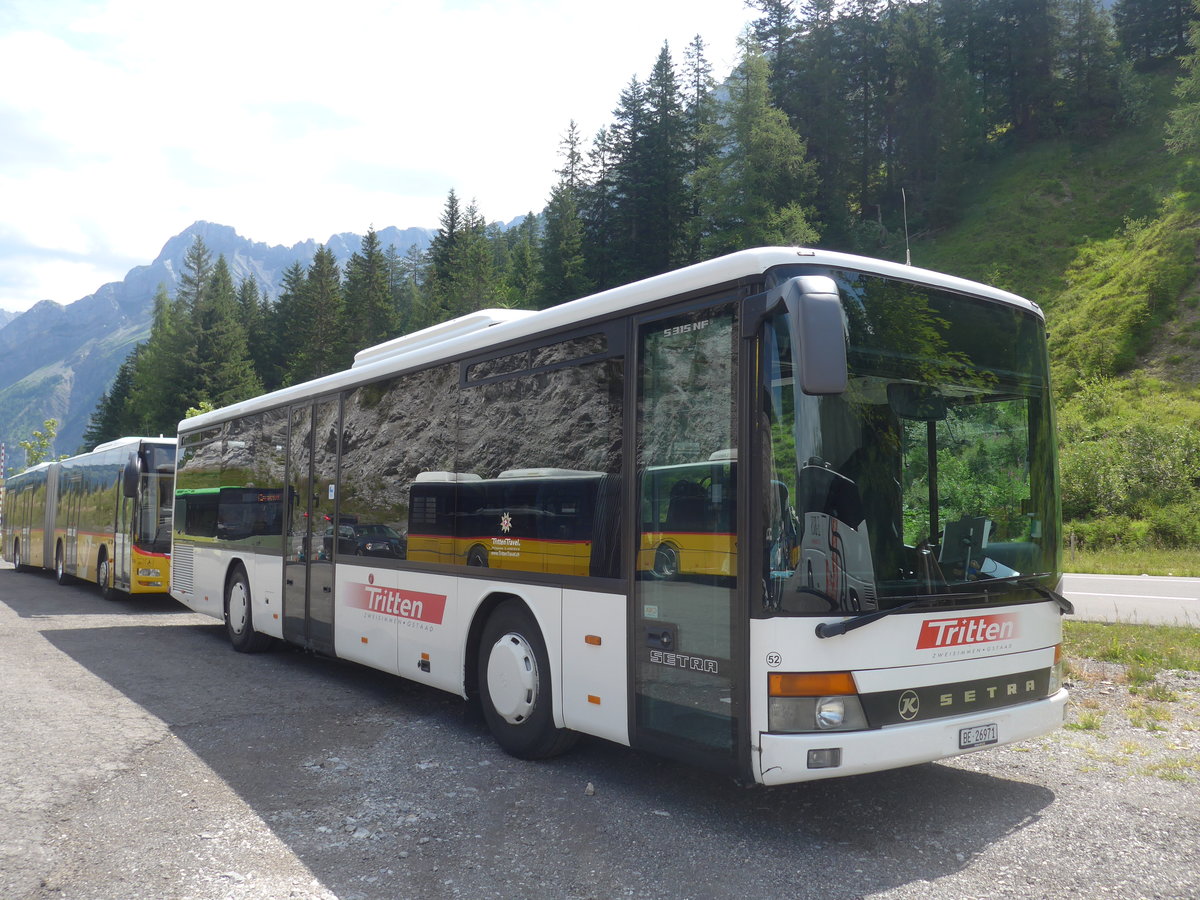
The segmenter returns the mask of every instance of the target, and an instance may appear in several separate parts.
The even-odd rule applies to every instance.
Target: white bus
[[[550,757],[586,733],[769,785],[867,772],[932,760],[1041,735],[1061,725],[1067,700],[1061,681],[1060,513],[1044,319],[1035,303],[986,286],[898,264],[794,247],[744,251],[538,312],[482,311],[361,351],[351,369],[180,422],[178,496],[212,514],[175,516],[172,594],[190,608],[223,619],[235,649],[254,652],[280,640],[403,676],[478,701],[498,744],[518,758]],[[678,566],[653,564],[664,535],[726,535]],[[677,511],[653,511],[671,493],[656,481],[671,472],[705,473]],[[570,564],[548,564],[553,541],[563,541]],[[454,541],[465,534],[489,552],[472,554]],[[565,472],[589,487],[564,493]],[[499,490],[515,471],[510,500]]]
[[[5,556],[20,570],[28,568],[53,569],[60,585],[77,579],[97,584],[107,599],[133,594],[167,594],[169,585],[172,502],[176,439],[129,437],[98,445],[93,451],[58,461],[41,464],[7,479],[5,512],[0,541]]]

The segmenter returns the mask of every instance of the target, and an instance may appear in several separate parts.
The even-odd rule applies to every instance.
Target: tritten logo
[[[347,606],[398,618],[418,621],[438,625],[442,624],[447,596],[351,582],[348,592]]]
[[[989,643],[1013,639],[1018,635],[1017,614],[1001,614],[925,621],[922,625],[916,648],[927,649]]]

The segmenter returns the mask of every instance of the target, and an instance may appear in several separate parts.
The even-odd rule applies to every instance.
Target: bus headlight
[[[845,731],[866,729],[868,725],[850,672],[838,673],[773,673],[769,674],[768,729],[775,733],[799,733],[823,731]]]
[[[138,570],[137,573],[139,577],[146,577],[157,578],[161,576],[161,571],[158,569],[143,568]]]
[[[815,709],[815,720],[818,727],[824,730],[838,729],[843,725],[846,715],[846,698],[840,697],[823,697],[817,701]]]

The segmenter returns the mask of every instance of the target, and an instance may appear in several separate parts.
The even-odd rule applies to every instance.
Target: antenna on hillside
[[[909,244],[909,237],[907,217],[907,212],[906,191],[902,187],[902,200],[904,224],[906,253],[906,265],[911,265],[911,254]]]

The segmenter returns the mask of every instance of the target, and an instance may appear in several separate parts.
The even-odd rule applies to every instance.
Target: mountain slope
[[[199,221],[169,240],[152,263],[132,269],[123,281],[106,284],[94,293],[66,306],[44,300],[0,327],[0,442],[7,444],[10,459],[19,465],[17,441],[28,438],[48,417],[59,420],[56,453],[70,453],[78,449],[91,412],[132,347],[148,336],[154,295],[160,283],[173,295],[187,249],[200,236],[215,258],[224,255],[236,282],[252,274],[266,293],[276,297],[283,272],[295,262],[307,266],[319,244],[313,239],[289,247],[272,246],[240,237],[232,227]],[[435,232],[429,229],[388,227],[377,232],[382,247],[394,246],[401,255],[414,245],[423,250]],[[361,236],[345,233],[332,235],[326,243],[342,265],[361,247]]]

